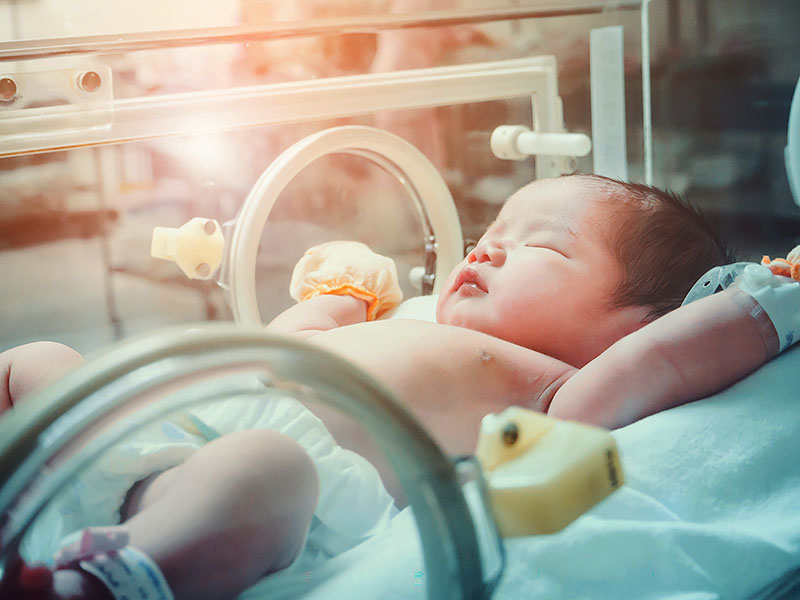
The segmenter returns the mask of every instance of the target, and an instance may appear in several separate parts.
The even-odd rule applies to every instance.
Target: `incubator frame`
[[[557,87],[557,66],[554,56],[539,56],[520,59],[382,73],[335,77],[318,80],[259,85],[214,91],[189,92],[128,99],[116,99],[111,102],[112,119],[103,127],[83,127],[74,117],[93,110],[79,104],[59,107],[60,122],[47,124],[56,131],[50,136],[20,134],[17,129],[8,130],[3,121],[15,112],[6,110],[5,117],[0,119],[0,157],[64,149],[79,146],[124,142],[174,135],[340,118],[389,110],[423,108],[530,96],[534,131],[558,133],[563,131],[563,115]],[[536,163],[536,178],[556,176],[566,171],[563,157],[540,156]],[[318,102],[321,96],[325,96],[325,103]]]

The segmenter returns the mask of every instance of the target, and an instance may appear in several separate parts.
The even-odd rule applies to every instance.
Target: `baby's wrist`
[[[360,301],[359,306],[363,304],[366,308],[366,320],[369,321],[376,318],[380,305],[379,299],[375,293],[363,287],[348,283],[341,283],[323,282],[305,294],[300,301],[306,301],[314,297],[327,296],[335,296],[347,298],[351,298],[355,301]]]
[[[767,266],[741,262],[713,268],[701,277],[684,300],[684,305],[723,290],[741,306],[746,308],[751,318],[755,321],[766,348],[768,359],[800,340],[800,283],[786,277],[775,275]]]
[[[753,264],[746,267],[736,281],[735,287],[739,288],[744,294],[750,295],[771,323],[776,333],[778,348],[775,353],[781,352],[800,339],[800,283],[788,278],[775,275],[766,266]],[[764,318],[759,315],[753,314],[754,318]]]
[[[780,352],[780,345],[777,331],[769,316],[760,304],[749,294],[741,289],[737,286],[732,286],[724,291],[731,299],[734,303],[741,307],[743,312],[747,314],[749,318],[753,320],[756,329],[764,345],[765,356],[765,360],[769,360]]]

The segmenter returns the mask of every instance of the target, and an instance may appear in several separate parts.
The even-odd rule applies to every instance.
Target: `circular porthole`
[[[248,195],[236,222],[228,255],[227,272],[223,283],[227,285],[234,317],[238,324],[261,327],[262,321],[256,295],[256,263],[259,241],[268,217],[277,198],[287,185],[308,165],[321,157],[335,153],[350,153],[369,159],[395,177],[406,190],[412,201],[419,204],[419,211],[423,218],[424,241],[430,260],[426,260],[425,274],[432,283],[430,291],[436,292],[452,268],[463,258],[463,240],[460,223],[450,191],[436,168],[416,147],[394,134],[375,128],[360,126],[346,126],[328,129],[306,137],[285,150],[262,174]]]

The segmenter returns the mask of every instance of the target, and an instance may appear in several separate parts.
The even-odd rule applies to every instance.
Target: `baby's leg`
[[[82,356],[70,347],[54,342],[35,342],[12,348],[0,353],[0,413],[12,407],[30,393],[85,362]]]
[[[288,567],[301,551],[316,504],[319,488],[316,470],[308,455],[294,440],[276,432],[261,430],[248,430],[226,435],[204,446],[182,464],[152,479],[135,499],[132,508],[139,511],[123,524],[129,532],[131,545],[146,553],[159,565],[177,600],[232,598],[267,574]]]

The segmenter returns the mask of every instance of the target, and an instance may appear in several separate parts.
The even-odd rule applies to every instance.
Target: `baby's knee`
[[[52,366],[54,370],[60,370],[64,371],[81,365],[86,362],[84,357],[76,350],[71,347],[59,342],[49,341],[40,341],[27,344],[21,348],[29,349],[31,354],[38,356],[37,360],[41,362],[46,361]]]
[[[315,465],[303,447],[293,439],[276,431],[266,430],[244,430],[229,434],[217,440],[230,446],[226,450],[232,460],[240,463],[235,470],[240,476],[236,484],[248,489],[244,490],[254,494],[267,493],[274,496],[276,485],[284,490],[286,498],[307,499],[315,504],[319,489],[319,482]]]
[[[216,496],[233,499],[242,506],[232,508],[240,510],[243,515],[251,513],[251,509],[260,510],[262,506],[276,514],[280,512],[311,516],[319,493],[319,483],[316,468],[306,451],[292,438],[272,430],[244,430],[227,434],[211,442],[182,466],[181,477],[205,477],[215,489]]]
[[[274,431],[264,430],[245,430],[226,435],[208,445],[216,444],[216,459],[227,465],[215,493],[232,500],[226,504],[228,522],[238,531],[237,538],[246,547],[246,540],[252,537],[255,546],[268,545],[268,558],[260,564],[267,564],[267,572],[274,572],[290,565],[302,549],[319,495],[319,480],[316,468],[308,454],[294,439]]]
[[[85,362],[81,354],[68,346],[57,342],[41,341],[15,347],[0,353],[0,380],[5,384],[0,392],[0,411],[17,403],[25,396],[55,379],[59,376]]]
[[[8,365],[20,369],[33,369],[51,372],[55,371],[62,372],[82,364],[86,361],[81,354],[72,348],[62,343],[50,341],[38,341],[17,346],[0,353],[0,365]]]

